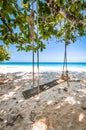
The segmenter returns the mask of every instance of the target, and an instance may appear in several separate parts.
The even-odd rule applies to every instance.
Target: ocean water
[[[0,62],[0,66],[31,66],[34,64],[31,62]],[[47,67],[62,67],[63,66],[63,62],[41,62],[40,61],[39,66],[41,66],[44,67],[42,66]],[[67,65],[69,67],[77,67],[84,68],[82,67],[86,68],[86,62],[68,62]],[[37,62],[36,63],[35,61],[34,66],[37,66]]]
[[[5,73],[12,72],[10,73],[15,72],[32,72],[33,71],[32,67],[33,63],[31,62],[0,62],[0,71],[1,73]],[[40,69],[39,67],[40,72],[44,72],[47,71],[51,72],[52,71],[56,72],[64,70],[63,69],[63,63],[61,62],[40,62],[39,65]],[[81,71],[86,72],[86,62],[69,62],[68,64],[67,62],[67,67],[69,71],[76,71],[81,72],[83,72]],[[35,72],[39,71],[38,70],[37,67],[37,63],[35,62],[34,64],[35,68]],[[66,71],[66,66],[65,69]]]

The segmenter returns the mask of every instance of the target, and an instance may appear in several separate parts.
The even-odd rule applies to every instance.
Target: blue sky
[[[40,62],[63,62],[64,54],[64,43],[60,43],[56,42],[56,41],[54,38],[50,40],[50,44],[47,44],[46,48],[43,52],[40,52]],[[68,44],[67,50],[68,62],[86,62],[86,37],[81,37],[83,38],[80,38],[76,41],[78,42],[72,43],[69,45]],[[17,50],[15,46],[14,45],[10,45],[10,48],[8,50],[10,53],[11,58],[10,59],[11,62],[32,62],[32,52],[27,52],[21,51],[23,52],[17,52]],[[18,0],[18,4],[20,5],[20,0]],[[35,62],[37,58],[36,57],[36,53],[35,56]],[[1,40],[0,43],[1,44],[2,44]],[[47,41],[45,42],[47,43]]]
[[[56,41],[54,38],[50,40],[50,44],[47,44],[46,49],[42,52],[40,52],[40,62],[63,62],[64,54],[64,43],[60,43],[56,42]],[[72,42],[69,46],[68,44],[67,50],[68,62],[86,62],[86,37],[84,37],[77,40],[77,42],[73,43]],[[10,61],[13,62],[31,62],[32,60],[32,52],[23,52],[25,51],[17,52],[17,51],[16,47],[13,45],[12,44],[8,50],[10,53],[11,57]],[[37,58],[36,57],[36,53],[35,56],[35,62]]]

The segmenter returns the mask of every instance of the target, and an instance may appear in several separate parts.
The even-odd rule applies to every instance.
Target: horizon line
[[[0,63],[34,63],[31,61],[0,61]],[[44,61],[40,61],[39,63],[64,63],[64,61],[57,61],[59,62],[55,61],[46,61],[48,62]],[[86,61],[68,61],[70,62],[66,62],[69,63],[86,63]],[[33,62],[36,63],[38,62]]]

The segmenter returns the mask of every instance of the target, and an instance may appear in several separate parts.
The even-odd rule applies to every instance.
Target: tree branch
[[[11,33],[14,38],[16,37],[13,31],[10,26],[6,23],[6,21],[3,17],[1,11],[0,14],[0,18],[5,26],[6,26]]]
[[[66,10],[62,7],[57,6],[53,0],[46,0],[48,5],[51,9],[52,13],[55,15],[59,14],[63,15],[63,17],[67,19],[74,24],[77,23],[81,23],[85,25],[86,27],[86,22],[85,22],[79,18],[77,18],[73,15],[66,11],[64,11]]]
[[[13,37],[14,38],[21,44],[23,44],[23,42],[19,40],[18,39],[12,29],[6,22],[6,21],[3,17],[1,11],[0,14],[0,18],[5,26],[6,26],[11,33]]]
[[[82,23],[82,24],[86,25],[86,22],[85,22],[82,20],[78,18],[77,18],[66,11],[65,12],[64,8],[60,8],[59,14],[63,15],[63,16],[71,22],[72,22],[72,24],[78,23]]]

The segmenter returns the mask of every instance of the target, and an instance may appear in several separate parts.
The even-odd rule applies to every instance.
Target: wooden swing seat
[[[42,85],[39,85],[39,93],[40,92],[42,92],[51,88],[64,82],[65,82],[67,81],[61,78],[60,78],[58,79],[57,79]],[[36,87],[34,87],[34,88],[23,91],[22,93],[25,99],[29,98],[37,94],[38,94],[38,86]]]

